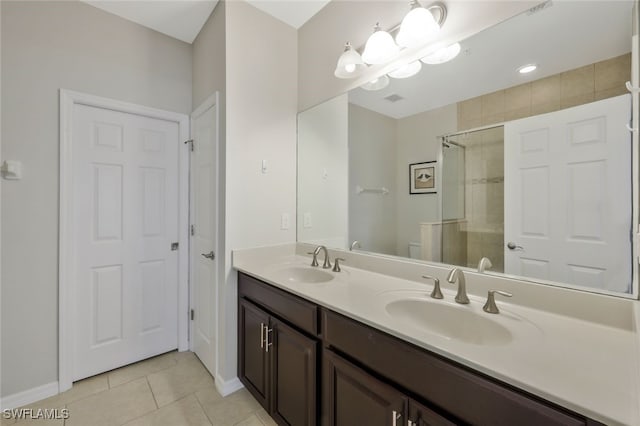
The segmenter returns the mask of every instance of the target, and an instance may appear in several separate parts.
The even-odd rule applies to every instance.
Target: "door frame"
[[[188,147],[181,142],[188,140],[190,135],[189,116],[185,114],[162,110],[117,100],[69,90],[60,89],[60,141],[59,176],[60,182],[59,203],[58,320],[58,379],[59,393],[72,388],[73,362],[73,350],[75,343],[75,299],[74,264],[73,221],[71,216],[73,205],[73,135],[74,105],[84,105],[178,123],[179,141],[179,161],[178,172],[179,228],[178,279],[177,311],[178,315],[178,351],[188,350],[189,326],[188,316],[189,304],[188,294],[189,290],[189,236],[188,232],[189,224],[189,156]]]
[[[192,130],[196,119],[202,115],[211,108],[216,106],[215,123],[216,127],[215,144],[214,150],[216,154],[215,171],[217,176],[215,190],[215,200],[218,211],[216,215],[215,228],[216,237],[214,243],[214,251],[216,255],[214,262],[218,262],[216,270],[217,274],[214,278],[218,281],[220,274],[220,241],[219,236],[220,190],[219,168],[220,160],[220,116],[219,91],[216,91],[210,95],[190,114],[189,118],[190,130]],[[196,254],[189,257],[189,309],[193,308],[195,304],[193,299],[194,291],[194,284],[191,278],[193,276],[194,261]],[[195,214],[194,197],[191,196],[192,185],[194,177],[191,173],[189,180],[189,226],[195,222]],[[215,371],[211,374],[217,374],[219,366],[218,355],[218,338],[217,327],[219,319],[216,311],[216,322],[213,329],[216,336],[214,353],[216,354],[215,362]],[[189,349],[194,352],[193,325],[193,321],[189,320]],[[213,309],[218,310],[218,303],[219,297],[217,284],[214,288],[215,302],[212,306]],[[189,248],[190,252],[192,248],[192,242],[191,235],[189,232]],[[193,157],[189,151],[188,159],[189,163]]]

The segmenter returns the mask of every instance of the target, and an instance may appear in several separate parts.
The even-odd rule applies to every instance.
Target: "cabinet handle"
[[[265,327],[264,323],[262,323],[260,324],[261,330],[260,342],[260,346],[263,350],[264,346],[264,329]]]
[[[265,336],[265,340],[266,344],[265,348],[266,352],[269,352],[269,348],[272,344],[273,343],[269,341],[269,333],[273,332],[273,329],[267,329],[269,328],[265,326],[266,333]]]
[[[410,420],[407,421],[407,426],[417,426],[417,423],[414,422]]]
[[[401,418],[401,414],[394,410],[393,409],[392,416],[392,425],[394,426],[398,426],[398,425],[397,421]]]

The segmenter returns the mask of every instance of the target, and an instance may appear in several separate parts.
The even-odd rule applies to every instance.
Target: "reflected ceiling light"
[[[537,65],[535,64],[526,64],[528,65],[524,65],[517,69],[520,74],[526,74],[534,71],[537,69]]]
[[[441,5],[436,5],[432,6],[427,10],[419,4],[417,0],[412,0],[410,4],[411,8],[410,12],[403,19],[398,33],[396,37],[396,41],[399,46],[411,48],[421,46],[430,41],[440,30],[440,24],[444,20],[445,8]],[[430,9],[440,10],[440,23],[436,20]]]
[[[388,32],[382,30],[377,22],[373,34],[368,38],[362,56],[363,61],[368,64],[383,64],[394,58],[399,52],[399,48],[394,41],[392,37]]]
[[[388,73],[388,76],[393,78],[400,79],[407,78],[412,76],[418,73],[422,69],[422,65],[420,61],[416,61],[405,65],[399,68],[392,72]]]
[[[385,75],[382,76],[376,79],[370,81],[362,85],[361,88],[365,90],[372,91],[380,90],[388,86],[389,82],[389,78]]]
[[[344,51],[338,60],[334,75],[339,78],[354,78],[360,75],[366,68],[361,56],[357,51],[352,48],[351,44],[348,41],[345,45]]]
[[[461,46],[458,42],[447,47],[442,48],[428,55],[421,59],[421,61],[427,64],[434,65],[441,64],[449,61],[455,58],[459,54],[461,50]]]

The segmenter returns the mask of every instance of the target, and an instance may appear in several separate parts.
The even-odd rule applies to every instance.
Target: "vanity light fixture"
[[[528,65],[524,65],[517,69],[520,74],[525,74],[530,73],[536,70],[537,69],[537,65],[535,64],[526,64]]]
[[[352,47],[349,41],[345,45],[344,51],[338,60],[334,75],[339,78],[353,78],[359,76],[366,68],[361,56],[356,50],[352,48]]]
[[[443,6],[439,4],[432,6],[429,9],[423,8],[417,0],[411,0],[410,4],[411,10],[403,19],[398,33],[395,40],[399,46],[411,48],[421,46],[429,42],[440,31],[440,26],[431,10],[436,8],[440,14],[440,21],[443,21],[445,10]]]
[[[388,73],[388,76],[393,78],[400,79],[407,78],[412,76],[416,74],[421,70],[422,66],[420,61],[415,61],[404,65],[392,72]]]
[[[461,50],[461,46],[458,42],[449,46],[440,49],[428,55],[420,60],[426,64],[435,65],[444,63],[449,61],[455,58],[459,54]]]
[[[367,40],[362,56],[363,61],[368,64],[383,64],[394,58],[400,50],[389,33],[382,30],[378,23],[376,23],[373,34]]]
[[[382,75],[382,76],[368,82],[360,86],[361,88],[365,90],[372,91],[380,90],[388,86],[389,84],[389,79],[386,75]]]

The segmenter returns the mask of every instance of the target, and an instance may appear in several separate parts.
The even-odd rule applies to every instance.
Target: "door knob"
[[[206,254],[203,253],[202,256],[211,260],[213,260],[215,259],[215,255],[213,251],[210,251],[210,253]]]
[[[525,249],[521,246],[517,245],[513,242],[508,242],[507,244],[507,248],[511,250],[523,250]]]

